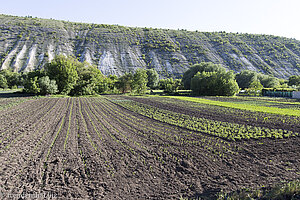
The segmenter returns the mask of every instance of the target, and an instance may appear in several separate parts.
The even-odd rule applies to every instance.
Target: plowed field
[[[234,122],[239,118],[227,113],[204,112],[204,108],[193,109],[189,107],[168,105],[164,102],[156,102],[155,99],[125,98],[118,96],[105,96],[101,97],[51,98],[30,99],[0,110],[0,193],[4,198],[13,198],[15,194],[50,194],[56,199],[178,199],[182,197],[194,197],[209,196],[221,191],[229,192],[244,188],[256,188],[263,185],[267,186],[282,181],[290,181],[300,178],[300,136],[295,136],[281,139],[265,138],[233,141],[220,137],[163,122],[134,112],[122,106],[122,102],[134,101],[159,108],[220,121]],[[299,132],[299,125],[293,127],[289,124],[282,127],[289,131]],[[258,120],[258,126],[270,128],[273,123]],[[248,121],[241,116],[241,124],[255,124],[254,120]],[[281,128],[280,124],[275,124],[275,128]],[[6,103],[4,98],[1,105]]]

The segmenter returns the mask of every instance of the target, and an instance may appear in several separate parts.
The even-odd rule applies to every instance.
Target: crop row
[[[18,170],[14,172],[10,170],[6,171],[10,173],[15,173],[15,178],[22,180],[24,171],[28,170],[28,168],[23,168],[33,162],[35,158],[34,155],[42,152],[39,151],[39,147],[43,148],[43,144],[48,143],[47,138],[51,129],[54,125],[53,123],[58,122],[53,119],[57,119],[57,111],[64,110],[64,105],[61,100],[50,99],[48,100],[52,100],[45,105],[45,109],[41,109],[40,112],[44,115],[40,117],[35,117],[36,121],[32,123],[29,130],[23,132],[14,139],[9,141],[11,142],[0,152],[5,153],[1,155],[8,158],[2,164],[6,166],[8,162],[12,162],[23,163],[23,165],[17,166]]]
[[[161,153],[157,153],[154,149],[148,149],[143,143],[157,143],[159,141],[155,137],[151,137],[151,134],[148,135],[138,129],[125,118],[118,114],[122,113],[114,113],[115,109],[107,109],[107,104],[112,104],[108,101],[104,102],[98,101],[93,101],[92,103],[94,110],[97,114],[97,116],[103,116],[98,124],[103,124],[104,127],[106,127],[106,132],[111,138],[133,154],[145,165],[151,169],[151,166],[147,165],[147,160],[144,156],[143,150],[152,155],[154,159],[162,163],[162,164],[170,160],[165,158],[168,157],[172,160],[179,162],[181,159],[170,152],[166,147],[163,142],[160,142],[160,149]],[[105,120],[110,118],[113,117],[114,123],[110,124]],[[134,124],[140,127],[140,125],[136,120]],[[137,142],[137,138],[144,141],[142,143],[138,141]],[[135,145],[131,147],[130,143]],[[103,98],[97,98],[98,100]]]
[[[42,107],[37,107],[37,110],[39,110],[39,112],[34,112],[29,116],[31,117],[25,116],[25,117],[29,118],[28,121],[25,122],[30,129],[35,129],[40,123],[55,106],[57,102],[57,101],[50,103],[50,100],[45,102],[40,106]],[[1,133],[1,137],[0,144],[4,145],[5,143],[9,142],[9,143],[5,145],[5,149],[7,149],[13,144],[22,138],[26,132],[24,131],[22,126],[19,128],[13,127],[6,129],[7,130]],[[34,119],[39,116],[40,115],[39,119],[36,121],[31,122],[32,120],[36,120]],[[14,135],[20,133],[16,138],[12,139],[12,138]],[[10,133],[10,131],[13,131],[13,133]],[[2,138],[6,135],[8,135],[4,138]]]
[[[17,97],[13,98],[7,99],[2,99],[0,102],[0,110],[2,110],[7,109],[20,104],[26,101],[31,100],[31,98],[22,98]]]
[[[244,124],[255,126],[261,126],[270,128],[290,130],[298,133],[300,121],[300,117],[293,116],[279,115],[267,113],[250,111],[242,110],[238,109],[207,104],[181,100],[172,98],[149,97],[142,100],[144,101],[140,101],[140,99],[137,99],[139,102],[148,104],[157,107],[167,110],[169,110],[189,115],[191,116],[202,117],[222,121],[226,121],[235,123]]]
[[[209,137],[198,132],[191,131],[180,128],[162,123],[154,121],[148,122],[147,118],[143,119],[135,116],[130,113],[126,112],[120,110],[119,107],[112,103],[107,100],[103,100],[103,98],[97,98],[97,101],[101,101],[101,108],[106,110],[113,115],[114,119],[127,128],[132,130],[139,137],[145,138],[149,141],[154,141],[159,144],[163,147],[171,148],[176,151],[181,152],[185,149],[183,147],[198,146],[207,150],[224,156],[224,153],[232,153],[237,150],[227,142],[218,138],[217,140],[211,140],[215,138]],[[185,151],[183,154],[184,155],[188,154]],[[211,146],[215,146],[212,150]],[[170,142],[173,144],[170,147]],[[169,141],[167,143],[164,141]]]
[[[203,118],[198,118],[191,116],[161,109],[156,108],[152,106],[147,105],[132,101],[116,101],[115,103],[127,109],[137,113],[159,121],[185,128],[196,131],[198,131],[220,137],[226,138],[231,140],[256,138],[257,139],[262,137],[275,138],[280,138],[298,135],[297,133],[290,131],[279,129],[271,129],[263,127],[257,127],[248,125],[244,125],[219,121],[212,120]]]

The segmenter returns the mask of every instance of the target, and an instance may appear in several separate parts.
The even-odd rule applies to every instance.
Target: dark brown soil
[[[129,111],[112,103],[104,98],[51,98],[38,100],[33,104],[23,103],[24,108],[22,114],[16,110],[5,116],[15,122],[14,129],[8,126],[7,121],[0,124],[0,130],[11,130],[6,133],[11,135],[1,147],[0,152],[0,192],[5,198],[9,194],[48,194],[60,199],[180,199],[180,197],[211,197],[221,190],[230,192],[244,187],[255,188],[263,185],[267,186],[282,181],[289,181],[300,178],[300,155],[300,137],[276,140],[267,139],[230,142],[156,121]],[[0,140],[4,140],[4,134]]]

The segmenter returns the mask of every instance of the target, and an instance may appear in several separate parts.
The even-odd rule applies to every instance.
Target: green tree
[[[119,78],[116,84],[118,89],[120,90],[120,92],[124,94],[124,93],[131,92],[132,90],[133,81],[133,77],[132,73],[125,73],[123,76],[119,77]]]
[[[196,64],[192,66],[185,72],[183,76],[182,81],[183,84],[185,89],[191,89],[191,81],[194,76],[199,72],[226,72],[226,69],[220,65],[214,64],[210,62],[203,62],[199,64]]]
[[[147,71],[147,75],[148,81],[147,86],[152,89],[154,89],[158,87],[159,77],[159,76],[156,70],[152,68],[153,69],[148,69]]]
[[[90,95],[99,94],[105,91],[105,86],[104,82],[105,78],[104,76],[98,68],[94,66],[87,63],[79,63],[76,68],[78,76],[78,79],[74,87],[71,91],[70,94],[75,95]]]
[[[147,75],[147,71],[143,69],[139,69],[141,68],[137,69],[133,76],[133,80],[132,85],[134,87],[132,87],[135,93],[140,94],[144,94],[146,92],[147,88],[147,81],[148,83]]]
[[[181,82],[180,81],[179,79],[168,78],[169,79],[161,79],[159,82],[159,88],[163,90],[164,90],[165,93],[174,93],[178,90],[178,86],[179,87]]]
[[[0,88],[8,88],[7,80],[5,76],[1,74],[0,75]]]
[[[21,80],[20,82],[21,74],[20,74],[16,72],[11,71],[13,70],[4,69],[6,70],[1,70],[0,73],[2,75],[6,78],[7,82],[7,86],[10,88],[17,87],[15,86],[21,85]]]
[[[24,91],[27,93],[33,94],[37,94],[40,93],[40,89],[38,83],[38,77],[34,77],[34,78],[27,79],[25,82],[24,87]]]
[[[289,77],[288,81],[288,85],[291,86],[300,86],[300,75],[296,76],[298,75],[293,75]]]
[[[109,75],[105,80],[106,85],[107,89],[104,91],[115,92],[117,90],[117,86],[118,78],[116,75]]]
[[[259,80],[255,80],[257,81],[254,81],[250,84],[248,88],[252,89],[256,91],[261,90],[263,89],[263,85],[261,84]]]
[[[43,95],[50,94],[56,94],[58,92],[58,88],[55,80],[49,80],[51,79],[47,76],[45,76],[38,79],[38,84],[40,89],[39,93]]]
[[[258,78],[265,89],[266,88],[274,88],[278,86],[279,84],[280,86],[279,79],[272,76],[262,74],[258,74]]]
[[[245,70],[241,72],[237,74],[236,74],[235,78],[238,84],[241,89],[249,88],[251,84],[251,83],[255,82],[255,84],[258,80],[257,73],[253,71]]]
[[[66,57],[62,55],[59,55],[54,58],[50,63],[46,64],[45,68],[46,74],[51,80],[55,80],[58,86],[58,89],[59,93],[64,94],[69,94],[70,92],[76,84],[77,80],[78,80],[77,67],[82,64],[74,58],[72,57]]]
[[[207,95],[211,96],[215,95],[226,96],[231,96],[235,94],[239,91],[239,88],[232,71],[226,72],[220,72],[222,71],[216,72],[217,71],[212,72],[208,72],[202,71],[204,72],[198,72],[192,79],[191,84],[191,88],[194,94],[199,95]]]

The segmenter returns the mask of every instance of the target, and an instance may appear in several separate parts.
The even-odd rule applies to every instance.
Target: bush
[[[40,90],[39,94],[45,95],[48,94],[56,94],[58,92],[58,88],[55,80],[49,80],[51,79],[47,76],[43,77],[41,77],[38,81],[38,83]]]
[[[26,93],[33,94],[37,94],[41,91],[40,90],[38,83],[38,77],[34,77],[34,78],[27,79],[25,82],[24,86],[24,90]]]
[[[192,79],[191,84],[191,88],[194,94],[199,95],[204,95],[213,96],[217,95],[224,96],[231,96],[236,94],[239,90],[238,84],[237,83],[234,78],[234,75],[232,71],[228,72],[207,72],[203,71],[205,72],[198,72]]]
[[[241,72],[237,74],[236,74],[235,78],[238,84],[241,89],[250,88],[250,86],[253,82],[256,83],[257,83],[258,80],[259,82],[257,75],[257,73],[253,71],[245,70]]]
[[[8,88],[7,80],[5,76],[1,74],[0,75],[0,88],[6,89],[7,88]]]
[[[147,72],[147,77],[148,81],[147,86],[151,88],[152,89],[153,89],[157,88],[159,80],[159,76],[157,72],[157,71],[154,70],[156,69],[148,69]]]
[[[202,63],[191,66],[191,68],[186,71],[183,76],[182,81],[183,84],[185,89],[191,89],[191,81],[194,76],[199,72],[201,73],[204,72],[226,72],[226,69],[220,65],[214,64],[210,62],[202,62]]]
[[[77,67],[82,64],[74,58],[72,57],[67,57],[60,55],[54,58],[50,63],[46,64],[45,68],[46,74],[51,79],[55,80],[58,87],[58,90],[60,94],[69,94],[76,84],[76,82],[78,79]]]
[[[300,75],[296,76],[298,75],[292,75],[294,76],[290,76],[288,80],[288,85],[291,86],[300,86]]]
[[[178,79],[169,78],[167,79],[163,79],[159,81],[159,88],[163,90],[164,90],[165,93],[173,93],[177,91],[181,84],[181,81]]]

